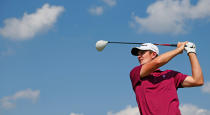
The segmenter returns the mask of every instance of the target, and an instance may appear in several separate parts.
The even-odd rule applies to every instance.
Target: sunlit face
[[[154,52],[152,52],[148,50],[142,50],[138,51],[138,56],[137,57],[140,64],[144,64],[149,62],[155,58],[157,54]]]

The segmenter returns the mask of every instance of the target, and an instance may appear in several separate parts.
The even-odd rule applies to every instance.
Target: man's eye
[[[142,51],[137,54],[142,55],[145,53],[145,52],[146,51]]]

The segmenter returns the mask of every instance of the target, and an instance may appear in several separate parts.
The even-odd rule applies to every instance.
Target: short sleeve
[[[183,74],[179,72],[174,71],[175,74],[174,79],[175,84],[176,88],[182,88],[182,84],[185,79],[188,75]]]
[[[142,66],[140,65],[141,66],[137,66],[131,70],[130,75],[130,77],[132,84],[134,90],[135,88],[138,84],[139,83],[141,82],[140,77],[140,71]]]

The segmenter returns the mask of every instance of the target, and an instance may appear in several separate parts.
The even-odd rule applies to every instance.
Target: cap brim
[[[138,56],[138,51],[141,49],[139,49],[135,47],[136,48],[132,48],[131,53],[132,55],[137,56]]]

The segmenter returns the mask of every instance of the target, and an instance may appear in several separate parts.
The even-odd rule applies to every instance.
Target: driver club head
[[[96,42],[96,48],[98,51],[102,51],[106,46],[108,43],[108,41],[100,40]]]

